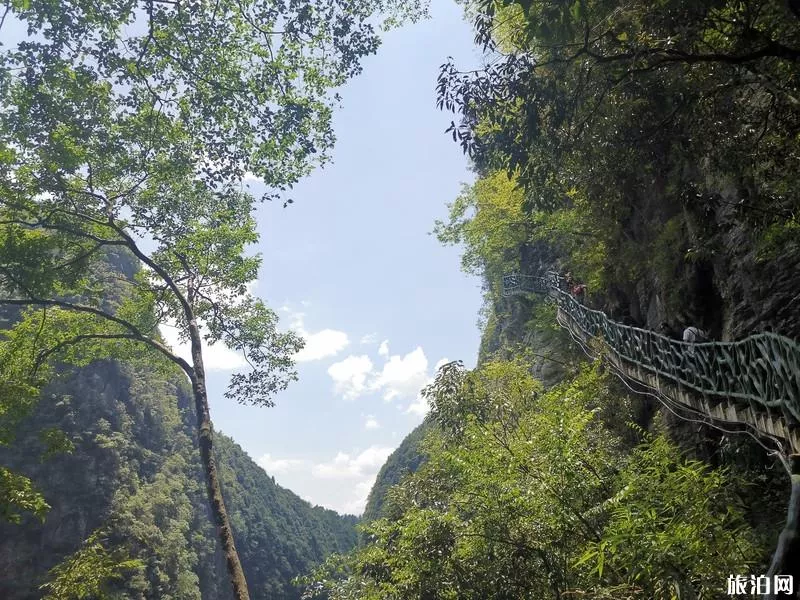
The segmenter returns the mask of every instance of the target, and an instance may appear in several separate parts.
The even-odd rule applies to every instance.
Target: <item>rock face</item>
[[[106,547],[123,549],[128,556],[142,560],[144,567],[112,585],[112,590],[127,598],[224,599],[231,597],[222,558],[211,522],[193,430],[194,417],[188,391],[179,374],[167,376],[145,369],[133,370],[110,360],[86,367],[48,389],[34,415],[27,420],[14,445],[0,450],[0,463],[33,479],[51,507],[43,524],[31,518],[18,525],[0,523],[0,599],[17,600],[41,597],[39,586],[46,580],[48,570],[78,549],[91,533],[100,529]],[[348,550],[356,543],[355,519],[313,506],[279,486],[232,441],[217,433],[216,450],[238,546],[253,599],[296,599],[300,594],[289,582],[331,552]],[[71,454],[57,454],[41,462],[39,432],[51,426],[64,430],[76,448]]]
[[[644,202],[638,203],[627,233],[641,249],[641,257],[627,278],[616,273],[609,285],[609,292],[601,308],[614,318],[630,316],[637,325],[655,330],[662,321],[667,321],[677,329],[694,324],[709,331],[714,339],[730,341],[765,331],[773,331],[794,339],[800,339],[800,229],[790,219],[785,223],[761,224],[755,208],[748,208],[746,192],[733,186],[716,182],[716,192],[678,202],[662,196],[662,207],[656,208]],[[672,212],[665,211],[664,206],[672,206]]]

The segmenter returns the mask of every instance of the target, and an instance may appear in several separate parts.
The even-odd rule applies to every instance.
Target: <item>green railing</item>
[[[549,271],[544,277],[511,274],[503,277],[503,296],[529,292],[546,294],[587,338],[601,338],[612,351],[621,359],[705,396],[732,399],[757,407],[780,411],[792,425],[800,424],[800,345],[793,340],[773,333],[762,333],[734,342],[687,343],[669,338],[652,331],[625,325],[610,320],[603,312],[591,309],[582,304],[568,292],[563,277]]]

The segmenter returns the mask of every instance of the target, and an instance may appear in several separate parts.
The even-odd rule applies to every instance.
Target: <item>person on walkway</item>
[[[682,337],[683,341],[687,343],[703,343],[711,341],[707,333],[707,332],[695,326],[689,326],[684,329]]]
[[[573,277],[571,272],[567,272],[564,276],[562,281],[563,289],[567,291],[571,291],[575,284]]]
[[[587,286],[584,284],[577,284],[572,287],[571,292],[573,297],[581,303],[583,303],[585,299],[586,292]]]

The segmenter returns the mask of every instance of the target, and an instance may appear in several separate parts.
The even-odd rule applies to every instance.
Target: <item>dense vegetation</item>
[[[347,557],[334,556],[307,581],[308,597],[397,599],[406,598],[559,598],[577,596],[597,598],[657,598],[718,597],[728,573],[764,570],[770,549],[745,520],[742,505],[736,498],[735,478],[727,469],[713,469],[699,461],[686,459],[659,427],[649,434],[632,422],[631,400],[618,393],[607,376],[588,368],[569,381],[548,390],[530,376],[530,365],[520,361],[493,361],[470,373],[455,363],[446,366],[426,392],[437,427],[428,433],[424,446],[428,458],[418,471],[389,492],[385,517],[363,527],[369,542]]]
[[[420,444],[430,426],[429,421],[424,421],[421,425],[414,429],[389,456],[377,475],[376,480],[368,497],[362,519],[366,521],[371,521],[382,516],[386,497],[389,488],[399,483],[405,475],[415,471],[424,460],[424,456]]]
[[[211,524],[193,432],[194,417],[190,391],[177,372],[159,373],[148,367],[133,367],[112,361],[101,361],[64,376],[62,381],[51,384],[33,414],[18,427],[15,445],[0,451],[2,463],[33,480],[49,508],[41,517],[20,515],[20,523],[0,523],[0,596],[9,600],[37,597],[41,585],[56,598],[95,598],[100,590],[109,598],[170,598],[175,599],[232,598],[217,538]],[[277,484],[230,439],[217,434],[217,452],[223,487],[245,572],[253,598],[288,599],[300,597],[290,579],[324,559],[330,552],[349,550],[356,542],[355,520],[309,504]],[[60,429],[74,449],[70,454],[56,453],[41,461],[41,428]]]
[[[479,41],[487,45],[488,68],[462,74],[452,62],[443,66],[438,88],[440,106],[458,113],[452,131],[472,157],[480,178],[469,195],[453,204],[454,225],[460,223],[464,205],[481,208],[470,226],[445,231],[447,242],[462,236],[470,248],[478,248],[477,235],[486,245],[482,267],[490,281],[521,257],[519,247],[544,239],[559,252],[560,265],[584,281],[614,315],[652,326],[659,319],[675,324],[695,323],[712,330],[716,336],[734,338],[769,327],[796,338],[800,332],[792,301],[800,269],[797,231],[800,202],[794,177],[798,170],[800,118],[798,56],[800,29],[791,1],[759,0],[754,2],[698,1],[628,2],[623,6],[611,1],[535,2],[503,0],[471,3]],[[519,185],[522,200],[492,193],[504,177]],[[508,245],[492,243],[506,235]],[[491,221],[490,227],[478,226],[478,220]]]
[[[28,39],[0,54],[0,510],[0,594],[13,599],[48,594],[50,598],[298,598],[301,592],[289,579],[303,571],[304,598],[399,600],[555,598],[666,599],[721,597],[728,575],[790,571],[800,584],[800,459],[703,426],[686,425],[627,392],[600,364],[586,366],[554,324],[552,307],[533,299],[503,299],[499,283],[505,272],[569,271],[588,286],[588,301],[614,318],[645,327],[699,325],[720,340],[770,328],[799,339],[800,220],[800,11],[793,0],[640,0],[479,0],[463,2],[487,59],[485,68],[463,73],[450,61],[443,65],[437,88],[439,107],[457,115],[448,131],[471,158],[478,178],[451,203],[449,217],[433,229],[443,243],[464,246],[463,269],[483,277],[485,297],[479,367],[470,372],[450,362],[425,391],[431,415],[388,460],[370,496],[361,544],[355,548],[354,520],[312,507],[276,485],[231,441],[212,434],[200,340],[223,343],[246,354],[253,370],[233,376],[229,395],[263,406],[295,377],[291,357],[302,341],[277,329],[275,313],[246,291],[261,261],[247,252],[259,237],[253,215],[258,200],[241,189],[245,173],[264,178],[272,199],[329,156],[334,90],[359,72],[361,59],[377,48],[374,15],[389,10],[392,23],[421,14],[419,1],[251,1],[62,3],[6,1],[0,27],[26,26]],[[174,322],[193,347],[191,362],[164,346],[157,327]],[[770,566],[787,507],[784,465],[793,470],[789,518]]]

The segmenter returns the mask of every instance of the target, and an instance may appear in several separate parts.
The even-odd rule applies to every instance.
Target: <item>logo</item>
[[[755,576],[729,575],[727,582],[727,595],[760,595],[774,593],[794,594],[793,575],[776,575],[771,578],[766,575]]]

